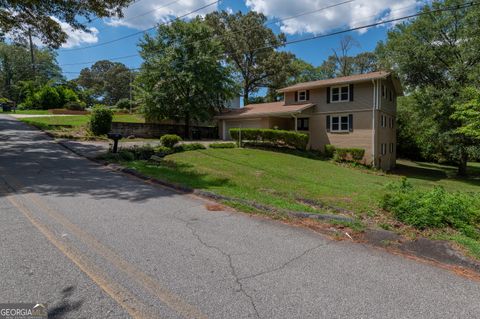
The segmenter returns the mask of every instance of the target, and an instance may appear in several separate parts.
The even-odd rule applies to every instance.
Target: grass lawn
[[[2,114],[20,114],[37,115],[49,115],[48,110],[16,110],[16,112],[5,112]]]
[[[173,154],[166,157],[164,164],[150,164],[144,161],[132,162],[125,164],[147,175],[196,188],[210,191],[226,196],[254,201],[276,207],[294,210],[316,212],[325,212],[318,208],[302,203],[302,199],[314,200],[328,205],[353,211],[352,215],[360,220],[377,226],[384,222],[397,223],[388,213],[379,209],[379,203],[388,183],[400,180],[402,176],[407,176],[411,183],[421,188],[429,188],[439,184],[449,191],[464,191],[480,193],[480,164],[476,163],[470,165],[469,169],[471,176],[465,179],[460,179],[455,176],[455,167],[424,163],[418,163],[400,160],[398,170],[393,173],[386,174],[365,169],[343,166],[327,161],[306,158],[288,154],[252,149],[207,149]],[[471,254],[480,258],[480,243],[458,234],[436,233],[435,236],[454,240],[470,250]]]
[[[53,126],[49,129],[55,129],[55,126],[70,126],[74,127],[77,126],[86,125],[89,121],[91,115],[74,115],[70,116],[52,116],[29,118],[24,118],[20,120],[40,127],[44,127]],[[122,114],[120,115],[114,115],[113,120],[115,122],[142,123],[146,122],[141,115],[135,114]]]

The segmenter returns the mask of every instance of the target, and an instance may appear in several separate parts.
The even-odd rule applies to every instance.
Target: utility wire
[[[120,41],[129,38],[133,37],[140,34],[143,34],[150,31],[155,29],[156,28],[160,25],[164,25],[169,23],[173,21],[181,19],[187,16],[200,11],[204,9],[219,3],[222,0],[217,0],[194,10],[185,14],[168,21],[162,23],[154,26],[147,29],[136,32],[125,36],[114,39],[104,42],[88,46],[77,48],[62,50],[64,52],[68,52],[81,50],[98,47],[106,45]]]
[[[466,8],[480,5],[480,2],[473,2],[473,1],[463,5],[459,5],[427,11],[423,11],[413,14],[397,18],[379,21],[379,22],[369,24],[329,33],[315,36],[294,40],[284,42],[281,46],[285,46],[294,44],[328,37],[359,30],[363,29],[391,23],[405,20],[424,15],[442,12],[455,11]],[[256,49],[255,51],[266,49],[274,48],[278,47],[273,45],[269,45]],[[139,70],[140,68],[129,69],[132,70]],[[72,73],[78,73],[76,72],[69,72]],[[138,57],[138,54],[134,55]],[[70,73],[68,72],[62,72],[65,73]]]
[[[303,16],[315,13],[346,4],[353,2],[357,0],[348,0],[339,3],[320,8],[315,10],[307,11],[291,16],[281,19],[276,19],[264,25],[267,26],[272,25],[277,23],[282,22]],[[238,33],[251,31],[260,28],[258,27],[254,27],[252,28],[245,29],[234,31],[227,35],[223,35],[218,38],[224,38],[229,35]],[[87,62],[78,62],[66,64],[62,64],[61,66],[67,66],[89,64],[95,63],[97,61],[89,61]],[[111,58],[107,60],[118,60],[130,58],[139,56],[139,54],[133,54],[131,55]],[[187,44],[196,43],[200,43],[209,40],[210,38],[198,40],[187,43]]]

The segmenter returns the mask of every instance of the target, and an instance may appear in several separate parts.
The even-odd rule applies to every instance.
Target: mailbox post
[[[113,153],[117,153],[118,149],[118,141],[123,137],[122,134],[116,133],[108,133],[107,135],[109,139],[112,139],[114,143],[113,146],[112,151]]]

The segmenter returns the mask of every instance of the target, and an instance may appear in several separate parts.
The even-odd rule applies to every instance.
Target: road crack
[[[209,249],[217,251],[218,253],[226,258],[232,276],[238,288],[238,291],[244,294],[248,298],[257,318],[261,318],[256,305],[253,297],[246,291],[244,286],[241,281],[242,280],[238,275],[236,270],[233,264],[232,255],[222,250],[220,247],[212,245],[203,240],[196,230],[193,226],[191,222],[182,219],[178,217],[175,217],[179,220],[182,221],[185,225],[191,232],[195,239],[205,247]]]

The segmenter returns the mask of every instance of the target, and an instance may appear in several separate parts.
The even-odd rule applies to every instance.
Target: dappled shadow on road
[[[74,286],[69,286],[62,290],[61,294],[62,294],[61,300],[50,306],[48,310],[48,318],[53,319],[65,318],[68,313],[78,310],[83,304],[83,300],[78,300],[74,301],[70,299],[73,296],[75,288]]]
[[[94,163],[76,155],[56,143],[49,137],[40,131],[9,117],[0,116],[0,183],[4,184],[3,188],[7,189],[6,194],[14,192],[34,192],[41,195],[69,196],[74,197],[82,194],[86,194],[96,199],[111,198],[132,201],[143,201],[153,198],[176,195],[173,191],[151,186],[132,177],[127,177],[121,173],[113,172],[102,166]]]

